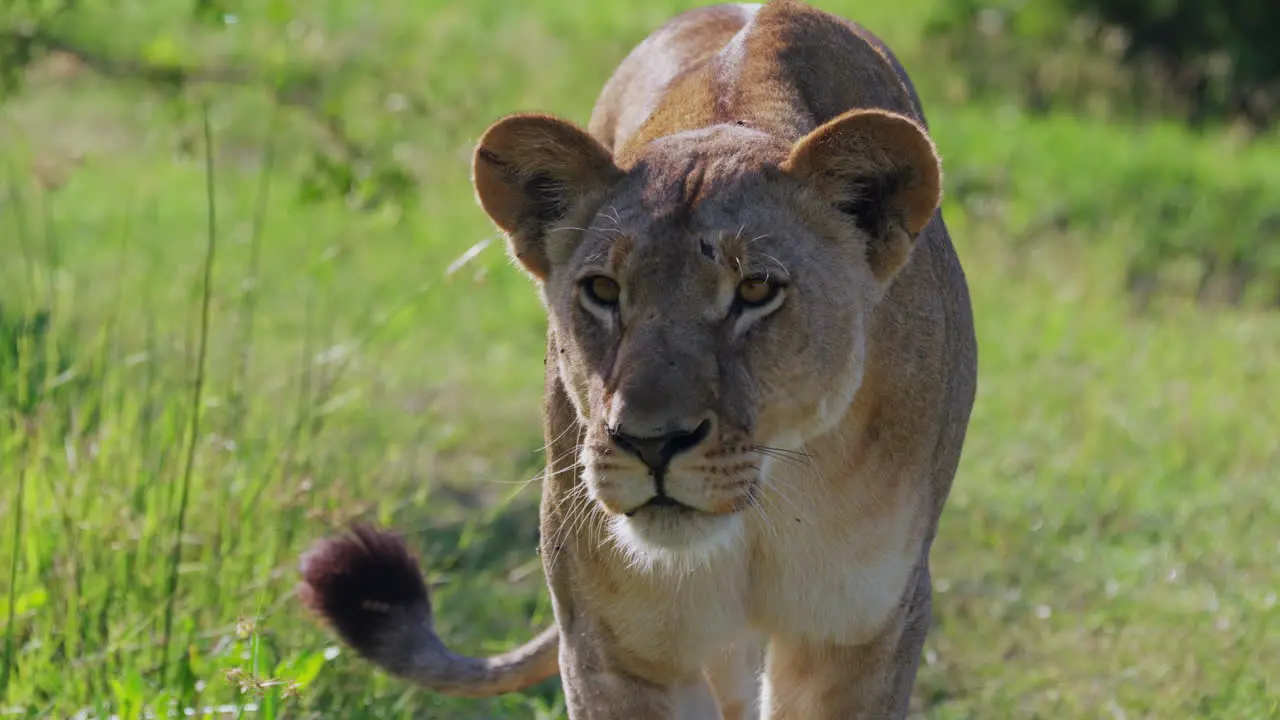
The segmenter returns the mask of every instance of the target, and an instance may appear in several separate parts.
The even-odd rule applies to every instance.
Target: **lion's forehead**
[[[624,211],[621,219],[636,222],[685,220],[705,205],[713,206],[743,195],[768,195],[770,181],[776,179],[776,170],[786,156],[787,146],[771,136],[744,128],[729,125],[682,133],[657,139],[650,143],[627,165],[625,178],[618,186],[614,205]]]

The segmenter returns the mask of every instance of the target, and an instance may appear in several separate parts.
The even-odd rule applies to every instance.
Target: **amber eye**
[[[758,307],[766,304],[775,298],[780,290],[780,286],[764,278],[748,278],[739,283],[737,290],[737,297],[740,303],[749,307]]]
[[[620,287],[617,282],[607,277],[598,275],[585,279],[582,283],[582,288],[591,301],[601,306],[610,307],[617,305],[620,297]]]

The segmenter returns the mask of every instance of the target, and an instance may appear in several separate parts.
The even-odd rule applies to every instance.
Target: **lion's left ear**
[[[875,277],[887,283],[908,260],[917,237],[932,218],[941,200],[941,167],[936,148],[924,129],[906,116],[880,110],[853,110],[831,120],[797,141],[782,168],[851,217],[868,236],[867,258]]]

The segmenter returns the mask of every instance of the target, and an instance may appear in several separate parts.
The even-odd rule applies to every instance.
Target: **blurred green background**
[[[535,551],[543,315],[531,285],[505,258],[499,238],[473,200],[467,172],[472,142],[495,117],[517,110],[545,110],[585,123],[599,88],[630,47],[692,1],[444,0],[0,0],[0,718],[213,716],[279,718],[562,718],[558,682],[494,701],[451,701],[395,683],[335,646],[292,597],[297,553],[355,517],[404,530],[431,570],[441,633],[461,651],[505,650],[552,620]],[[913,706],[926,718],[1280,718],[1280,492],[1280,135],[1276,134],[1280,7],[1272,0],[1040,0],[819,0],[817,6],[861,21],[892,45],[917,82],[945,164],[947,217],[971,283],[982,355],[980,387],[966,450],[933,554],[936,611]]]

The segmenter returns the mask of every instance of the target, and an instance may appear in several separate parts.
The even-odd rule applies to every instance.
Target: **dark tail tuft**
[[[486,697],[523,689],[557,674],[559,634],[554,624],[523,645],[498,655],[478,658],[451,652],[434,631],[428,590],[417,560],[399,535],[358,524],[347,534],[318,541],[301,559],[300,600],[320,615],[344,642],[363,658],[395,675],[441,693],[461,697]]]
[[[302,556],[301,563],[302,583],[299,592],[302,601],[321,616],[348,645],[366,657],[377,654],[381,649],[388,631],[402,626],[406,619],[423,619],[429,621],[431,610],[428,592],[418,561],[399,535],[364,525],[353,525],[349,534],[321,540]]]

